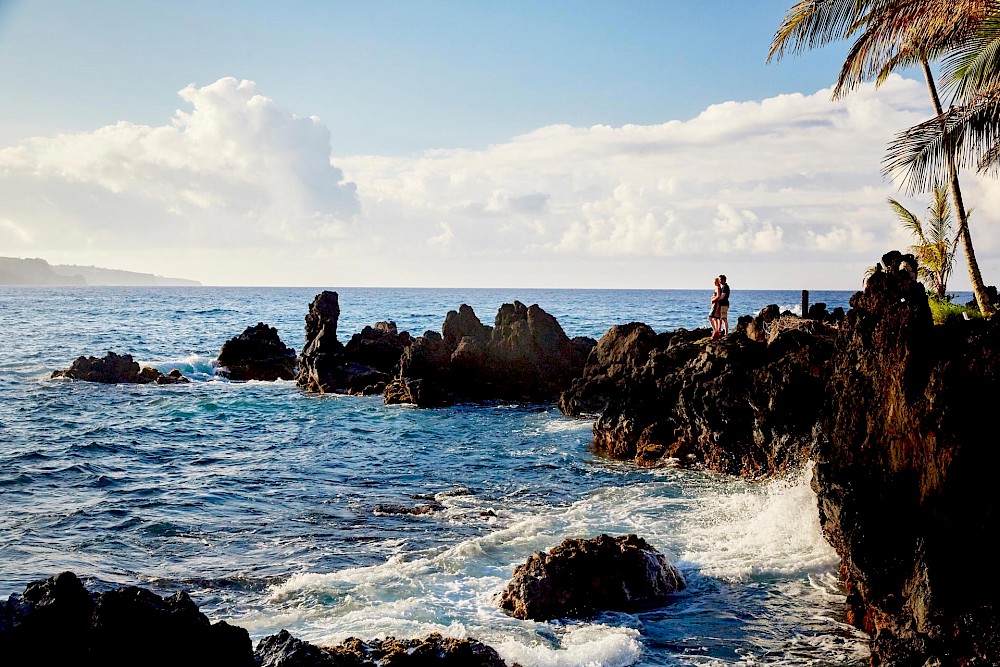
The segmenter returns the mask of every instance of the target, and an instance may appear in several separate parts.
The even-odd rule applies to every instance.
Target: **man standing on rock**
[[[720,323],[718,331],[718,337],[728,334],[729,325],[728,320],[729,301],[730,289],[727,283],[727,277],[722,273],[719,277],[721,297],[718,303],[718,307],[717,316]]]

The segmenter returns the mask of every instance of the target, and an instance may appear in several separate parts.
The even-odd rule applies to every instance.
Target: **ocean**
[[[868,638],[845,623],[837,555],[821,536],[809,469],[762,484],[677,468],[644,469],[598,457],[590,449],[592,421],[565,417],[552,405],[466,405],[429,410],[383,405],[381,398],[304,394],[291,382],[230,382],[216,376],[212,362],[224,342],[260,320],[276,327],[284,343],[301,350],[308,304],[322,288],[221,288],[217,287],[87,288],[0,287],[0,598],[20,591],[31,581],[72,569],[94,590],[136,583],[163,595],[186,589],[209,617],[246,627],[255,641],[282,628],[311,643],[337,643],[348,637],[418,637],[432,632],[477,638],[524,667],[660,665],[865,665]],[[671,557],[689,585],[663,606],[639,613],[604,613],[588,620],[539,623],[508,618],[495,603],[516,565],[568,538],[634,532]],[[705,326],[711,290],[363,289],[327,287],[340,295],[339,340],[382,319],[416,335],[441,328],[446,312],[466,302],[488,324],[504,302],[536,303],[556,317],[568,335],[600,337],[611,325],[642,320],[658,331]],[[101,385],[48,378],[81,355],[102,356],[107,350],[131,354],[140,364],[181,371],[194,382],[184,385]],[[770,303],[797,310],[799,291],[740,291],[734,286],[729,323]],[[445,509],[426,515],[383,514],[378,504],[416,505],[433,499]],[[846,308],[851,292],[814,292],[809,300]]]

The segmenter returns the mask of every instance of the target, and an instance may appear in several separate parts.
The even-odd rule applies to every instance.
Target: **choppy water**
[[[598,458],[589,451],[591,422],[567,418],[548,405],[462,406],[435,411],[383,405],[379,397],[305,396],[291,383],[234,383],[215,378],[211,362],[223,342],[259,320],[277,327],[284,342],[300,349],[307,306],[319,289],[175,288],[0,288],[0,597],[20,591],[27,582],[70,568],[96,588],[136,582],[163,593],[187,589],[210,616],[243,625],[256,639],[283,628],[304,639],[328,644],[349,637],[416,636],[432,631],[483,639],[509,660],[528,666],[625,665],[862,665],[867,660],[866,638],[844,624],[837,556],[821,537],[808,469],[791,478],[763,485],[672,469],[644,470]],[[662,608],[637,614],[607,613],[584,622],[532,623],[505,617],[493,601],[518,562],[567,538],[602,534],[638,533],[677,562],[690,586]],[[365,325],[387,318],[415,334],[440,327],[446,312],[466,302],[488,323],[503,302],[537,303],[557,317],[568,334],[598,337],[612,324],[640,320],[659,330],[704,326],[709,291],[411,290],[340,288],[342,342]],[[139,363],[180,370],[196,382],[173,386],[107,386],[47,378],[81,354],[101,356],[106,350],[132,353]],[[790,307],[799,302],[799,292],[734,292],[730,321],[772,303]],[[377,503],[419,504],[435,497],[446,509],[430,515],[381,515]],[[846,307],[850,292],[812,293],[812,300]]]

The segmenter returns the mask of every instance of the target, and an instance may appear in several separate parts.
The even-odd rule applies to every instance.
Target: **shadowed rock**
[[[103,358],[79,356],[68,369],[52,372],[51,378],[66,378],[84,381],[112,384],[145,384],[149,383],[168,384],[185,383],[190,381],[176,369],[164,374],[152,367],[140,367],[130,354],[119,355],[110,351]]]
[[[295,638],[283,629],[280,633],[264,638],[258,643],[255,653],[260,667],[431,667],[439,665],[443,667],[506,667],[506,664],[495,650],[475,640],[447,638],[435,632],[423,639],[402,640],[391,637],[379,640],[363,641],[356,638],[350,638],[334,647],[318,647]]]
[[[315,297],[306,316],[305,345],[298,359],[299,371],[297,384],[307,391],[318,393],[344,393],[366,395],[381,394],[396,372],[402,352],[414,341],[407,332],[398,332],[394,322],[379,322],[373,327],[367,327],[353,336],[346,346],[337,341],[337,329],[340,310],[337,292],[325,291]]]
[[[30,584],[21,595],[13,595],[0,605],[0,652],[6,665],[85,665],[119,666],[148,665],[154,667],[184,665],[211,667],[254,667],[252,647],[247,631],[221,622],[211,623],[184,592],[163,598],[145,589],[126,587],[99,594],[90,594],[73,573],[65,572],[55,577]]]
[[[386,388],[384,396],[387,403],[413,403],[422,407],[449,405],[456,402],[489,400],[538,401],[552,400],[580,374],[587,355],[595,343],[592,339],[569,339],[556,320],[537,305],[528,306],[516,301],[500,307],[493,328],[482,323],[467,304],[447,314],[441,333],[427,332],[406,349],[400,359],[399,375]]]
[[[670,594],[685,588],[684,579],[666,557],[636,535],[613,537],[604,534],[592,539],[567,539],[547,553],[538,552],[514,570],[513,578],[500,597],[500,606],[513,616],[523,619],[544,620],[567,617],[586,618],[600,611],[612,610],[629,611],[645,608],[663,602]]]
[[[222,347],[218,356],[221,374],[230,379],[238,381],[258,380],[262,381],[291,380],[295,378],[295,350],[286,346],[281,340],[276,329],[261,322],[254,326],[246,328],[242,334],[227,341]]]
[[[823,404],[824,376],[833,347],[834,330],[818,322],[800,320],[789,314],[787,323],[779,326],[776,318],[765,343],[750,339],[741,328],[718,340],[707,340],[708,329],[655,334],[647,325],[635,323],[613,327],[599,341],[580,378],[560,398],[560,408],[569,415],[596,414],[594,448],[601,453],[647,466],[671,459],[682,464],[700,464],[718,471],[752,477],[771,475],[806,462],[814,440],[813,432]],[[772,311],[766,308],[760,321],[765,324]]]

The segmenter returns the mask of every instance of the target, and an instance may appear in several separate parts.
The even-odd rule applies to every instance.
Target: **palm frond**
[[[881,4],[888,0],[800,0],[788,10],[773,39],[767,62],[781,58],[787,53],[800,53],[805,50],[816,48],[849,36],[858,19],[868,11],[871,5]]]
[[[984,12],[982,19],[968,35],[958,43],[954,50],[943,58],[941,72],[945,90],[951,93],[955,102],[967,102],[989,90],[1000,88],[1000,6],[993,6]]]
[[[841,97],[863,82],[874,81],[881,85],[892,71],[939,57],[953,48],[980,22],[984,13],[983,3],[987,0],[891,0],[873,9],[858,19],[854,29],[861,32],[853,44],[843,65],[834,90],[834,98]]]
[[[940,116],[928,120],[898,134],[890,144],[883,166],[883,175],[901,180],[903,187],[910,193],[929,190],[937,183],[947,179],[950,159],[959,168],[973,166],[981,171],[987,171],[1000,165],[997,159],[1000,155],[1000,89],[980,98],[970,105],[951,108]]]
[[[888,198],[888,203],[895,213],[901,225],[916,236],[922,245],[926,242],[924,236],[922,224],[918,217],[911,212],[899,202],[892,198]]]

